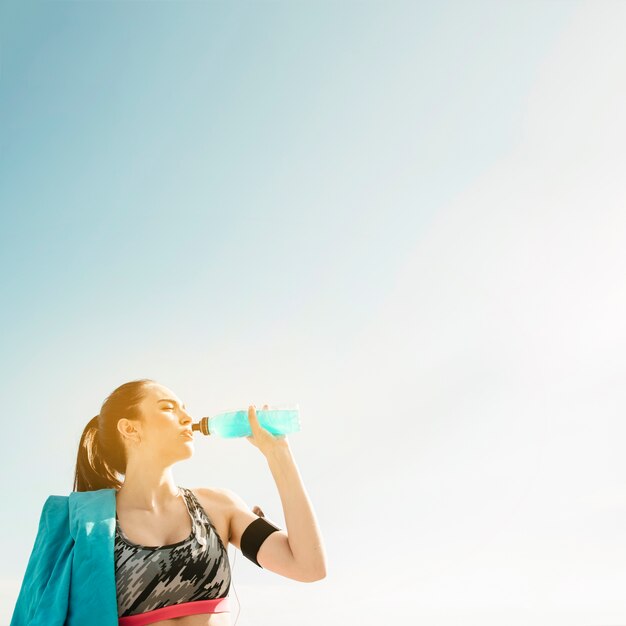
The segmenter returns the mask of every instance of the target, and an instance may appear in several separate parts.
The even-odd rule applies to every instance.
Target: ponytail
[[[98,414],[90,420],[83,431],[79,446],[74,483],[74,491],[88,491],[106,488],[119,488],[122,484],[105,461],[101,447],[99,433],[99,421],[100,415]]]
[[[112,392],[103,403],[100,413],[92,418],[84,428],[79,444],[74,479],[74,491],[89,491],[110,488],[119,489],[124,482],[120,479],[125,475],[127,459],[126,452],[121,435],[117,429],[117,421],[124,416],[129,419],[142,420],[138,406],[144,395],[145,386],[156,382],[150,379],[142,379],[123,384]]]

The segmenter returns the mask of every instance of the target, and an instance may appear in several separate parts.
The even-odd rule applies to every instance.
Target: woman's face
[[[146,390],[145,396],[139,406],[143,418],[142,422],[133,422],[140,445],[132,446],[141,454],[147,453],[152,457],[168,464],[193,456],[194,440],[183,434],[190,432],[193,419],[187,412],[184,404],[172,390],[160,385],[150,385]]]

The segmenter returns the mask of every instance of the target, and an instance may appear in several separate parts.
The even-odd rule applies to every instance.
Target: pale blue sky
[[[70,492],[79,434],[110,391],[125,381],[149,376],[173,388],[197,417],[250,403],[299,402],[303,430],[289,438],[325,538],[330,564],[329,578],[307,587],[260,570],[229,548],[241,610],[237,625],[406,622],[419,616],[428,624],[624,624],[620,590],[626,582],[626,494],[619,384],[625,372],[623,189],[618,181],[624,162],[625,48],[620,31],[626,12],[623,2],[510,1],[406,2],[12,2],[0,7],[0,177],[1,379],[6,433],[0,448],[6,512],[3,516],[0,624],[8,623],[47,494]],[[179,484],[228,486],[284,524],[280,500],[263,457],[247,441],[198,440],[194,457],[174,469]]]

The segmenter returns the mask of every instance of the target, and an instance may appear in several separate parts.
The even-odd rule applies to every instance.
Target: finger
[[[253,434],[258,432],[261,427],[256,414],[256,410],[255,405],[249,405],[248,414],[248,420]]]

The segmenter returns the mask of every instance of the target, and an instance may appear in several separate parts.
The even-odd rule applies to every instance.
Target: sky
[[[6,0],[0,7],[0,329],[0,387],[4,409],[0,486],[5,494],[1,526],[0,625],[8,626],[47,495],[70,493],[81,431],[113,389],[129,380],[150,377],[173,389],[197,418],[250,404],[299,403],[302,429],[288,438],[324,538],[329,565],[326,579],[307,585],[261,570],[231,545],[233,625],[426,623],[432,626],[624,626],[626,571],[626,459],[623,454],[626,357],[626,192],[622,183],[626,160],[626,46],[622,35],[626,4],[618,1],[252,2]],[[178,485],[228,487],[285,528],[281,500],[264,456],[246,440],[197,439],[193,457],[173,467]]]

